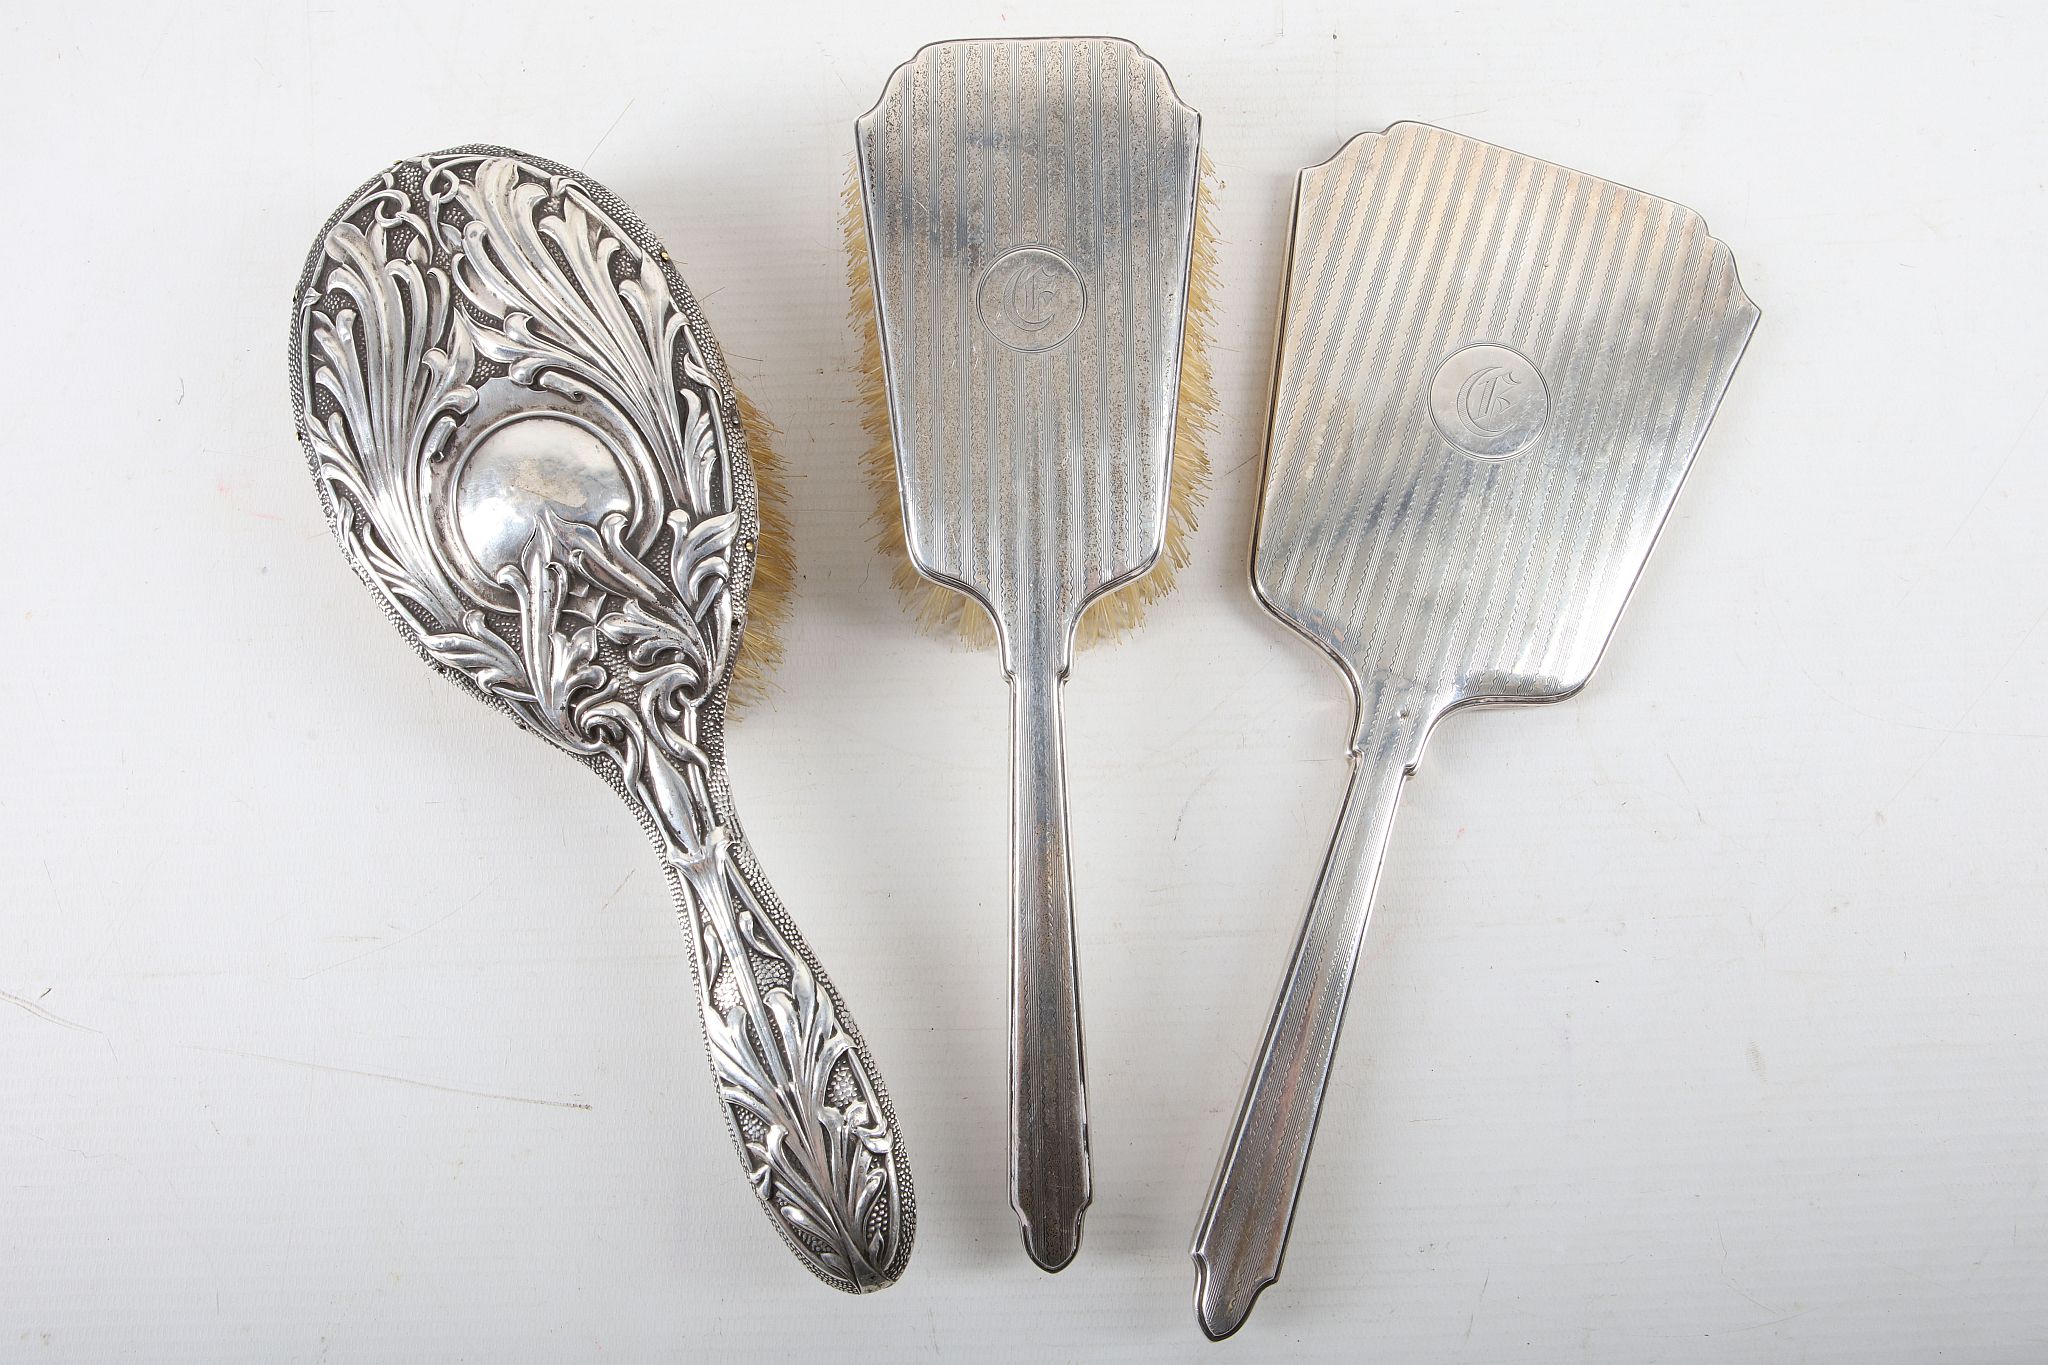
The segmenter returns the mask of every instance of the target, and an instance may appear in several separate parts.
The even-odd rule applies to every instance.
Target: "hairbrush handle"
[[[1405,770],[1401,762],[1352,754],[1350,786],[1300,936],[1242,1100],[1192,1248],[1197,1270],[1196,1309],[1202,1328],[1213,1340],[1227,1337],[1243,1324],[1263,1288],[1277,1280],[1300,1190],[1385,847]]]
[[[693,853],[678,853],[664,823],[665,859],[683,922],[693,929],[698,997],[715,1089],[740,1151],[749,1182],[782,1238],[813,1273],[842,1290],[860,1294],[887,1287],[900,1275],[912,1232],[909,1175],[883,1086],[841,1000],[790,922],[768,909],[772,899],[742,838],[718,825]]]
[[[1062,1270],[1078,1252],[1083,1218],[1091,1197],[1087,1141],[1085,1088],[1069,866],[1060,699],[1063,677],[1050,652],[1027,649],[1011,677],[1013,708],[1011,1091],[1011,1194],[1029,1256],[1048,1273]]]

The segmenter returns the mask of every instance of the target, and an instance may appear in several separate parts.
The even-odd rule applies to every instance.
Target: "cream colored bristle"
[[[1077,627],[1077,647],[1116,639],[1138,627],[1151,604],[1172,591],[1191,554],[1190,543],[1208,490],[1210,469],[1206,443],[1213,426],[1216,403],[1208,351],[1217,283],[1213,206],[1218,185],[1208,156],[1201,155],[1181,362],[1163,552],[1151,572],[1090,604]]]
[[[779,431],[742,392],[734,389],[757,494],[759,537],[741,647],[733,668],[731,698],[736,708],[765,696],[784,652],[780,631],[791,609],[795,580],[795,562],[784,473],[773,442]]]
[[[937,636],[957,638],[977,647],[995,643],[995,629],[985,610],[970,597],[924,578],[911,563],[904,531],[864,212],[856,176],[850,171],[843,195],[842,219],[850,294],[849,317],[860,339],[858,400],[864,437],[863,474],[873,500],[872,514],[876,543],[890,562],[892,583],[916,623]]]
[[[1189,545],[1210,480],[1206,441],[1213,424],[1215,401],[1207,352],[1217,279],[1213,203],[1219,185],[1206,155],[1201,158],[1163,554],[1150,573],[1095,601],[1084,612],[1075,636],[1078,648],[1118,638],[1138,627],[1151,603],[1170,592],[1190,555]],[[905,540],[864,213],[856,169],[850,170],[843,197],[842,224],[846,249],[851,321],[860,336],[859,399],[864,435],[863,472],[874,501],[872,516],[878,545],[891,561],[891,581],[920,627],[976,647],[993,645],[996,633],[987,612],[972,598],[923,577],[912,565]]]

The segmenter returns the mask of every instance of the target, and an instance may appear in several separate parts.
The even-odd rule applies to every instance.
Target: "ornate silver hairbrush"
[[[634,215],[594,181],[554,163],[491,146],[470,146],[398,163],[365,184],[330,218],[310,256],[294,303],[290,374],[298,430],[341,549],[403,634],[434,667],[592,768],[626,799],[657,847],[688,936],[715,1087],[749,1180],[779,1234],[809,1269],[834,1287],[857,1293],[892,1284],[910,1255],[915,1220],[911,1183],[889,1100],[857,1028],[762,874],[737,822],[725,770],[725,711],[761,547],[761,506],[740,403],[700,309],[662,248]]]

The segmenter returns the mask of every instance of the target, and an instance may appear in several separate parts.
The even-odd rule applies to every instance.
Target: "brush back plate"
[[[1121,39],[951,41],[928,46],[893,73],[878,104],[857,122],[860,176],[908,551],[919,572],[979,598],[996,618],[1007,658],[1026,626],[1050,627],[1063,662],[1075,619],[1090,599],[1150,569],[1163,546],[1198,176],[1199,116],[1177,99],[1160,64]]]
[[[1299,178],[1253,567],[1255,587],[1266,607],[1331,653],[1358,694],[1361,752],[1380,730],[1419,751],[1430,721],[1460,703],[1557,700],[1581,687],[1596,664],[1757,320],[1727,249],[1683,206],[1436,128],[1405,123],[1358,138]]]

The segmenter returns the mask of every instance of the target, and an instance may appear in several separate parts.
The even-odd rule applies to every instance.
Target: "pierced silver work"
[[[755,483],[733,389],[696,303],[647,229],[599,185],[556,164],[493,147],[468,147],[400,163],[362,187],[329,222],[309,260],[294,308],[291,375],[299,432],[343,552],[427,660],[594,769],[627,799],[655,842],[690,937],[714,1083],[752,1185],[785,1241],[820,1279],[854,1293],[893,1283],[911,1252],[915,1205],[891,1106],[857,1030],[758,868],[733,811],[723,763],[728,677],[742,638],[759,530]]]

